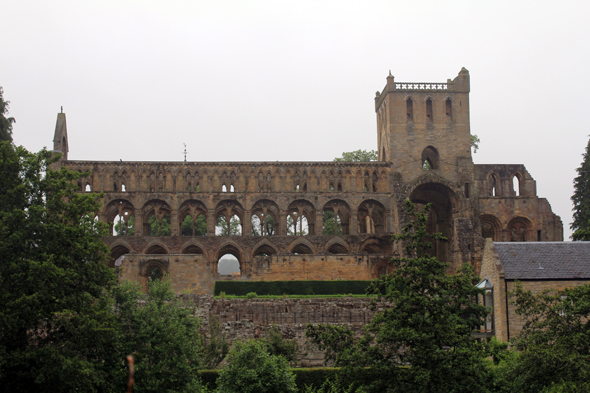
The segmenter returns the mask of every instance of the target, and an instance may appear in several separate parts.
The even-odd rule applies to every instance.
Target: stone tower
[[[387,84],[381,93],[377,92],[375,100],[375,108],[377,115],[379,161],[391,162],[400,171],[406,181],[411,180],[422,175],[424,166],[438,170],[439,174],[447,179],[457,180],[457,166],[471,161],[469,114],[469,93],[470,89],[469,72],[463,67],[454,80],[448,79],[446,83],[433,83],[395,82],[391,73],[387,78]]]
[[[62,111],[58,114],[54,136],[53,141],[53,148],[54,152],[62,153],[61,160],[64,161],[68,160],[68,150],[69,152],[66,121],[66,117],[62,106]]]

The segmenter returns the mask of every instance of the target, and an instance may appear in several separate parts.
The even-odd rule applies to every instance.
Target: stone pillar
[[[276,222],[275,235],[282,236],[286,236],[287,234],[287,214],[286,210],[283,210],[279,209],[278,216],[278,221]]]
[[[210,208],[207,212],[207,236],[215,236],[215,211],[211,209]]]
[[[352,235],[358,235],[358,210],[356,209],[351,209],[351,213],[349,225],[349,234]]]
[[[170,230],[170,234],[171,236],[175,236],[179,235],[178,213],[178,210],[171,210],[170,213],[170,218],[171,222],[170,223],[171,227]]]
[[[143,219],[141,210],[134,212],[134,234],[137,236],[142,236],[143,234]]]
[[[321,210],[316,210],[315,225],[314,231],[313,235],[322,235],[323,233],[323,211]]]
[[[245,212],[244,210],[244,221],[242,224],[243,231],[242,236],[252,236],[252,227],[251,212],[250,210],[246,210]]]

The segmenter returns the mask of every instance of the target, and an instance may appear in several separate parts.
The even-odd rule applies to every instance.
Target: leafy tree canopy
[[[4,101],[3,94],[3,90],[0,86],[0,141],[5,141],[12,142],[12,131],[13,123],[15,123],[15,119],[12,117],[7,117],[9,105],[9,101]]]
[[[122,332],[121,354],[134,354],[135,362],[135,392],[200,392],[201,388],[198,371],[203,364],[203,349],[200,332],[200,320],[193,314],[194,309],[187,307],[175,296],[169,277],[149,281],[148,294],[141,293],[138,283],[127,282],[115,289],[115,305]]]
[[[570,226],[573,232],[572,238],[575,242],[581,240],[590,241],[590,139],[583,155],[583,160],[581,166],[577,170],[577,175],[574,180],[574,192],[571,198],[573,205],[573,221]]]
[[[537,294],[524,290],[521,284],[517,283],[516,289],[510,294],[512,298],[511,303],[516,306],[516,313],[522,316],[525,322],[522,330],[513,341],[514,346],[520,353],[511,357],[501,369],[500,378],[507,391],[528,392],[555,391],[587,391],[590,385],[586,384],[590,379],[590,363],[588,357],[590,350],[590,285],[585,285],[559,291],[547,290]],[[568,389],[564,387],[578,387],[575,389]],[[557,386],[562,386],[563,390],[559,390]]]
[[[104,376],[114,368],[120,368],[117,347],[117,323],[111,311],[112,302],[105,295],[116,283],[114,272],[106,264],[110,251],[100,238],[106,233],[104,224],[94,221],[94,213],[100,208],[100,196],[96,194],[79,194],[74,182],[80,174],[64,169],[53,171],[48,166],[55,160],[49,152],[30,153],[21,147],[14,147],[8,142],[1,142],[0,148],[0,282],[0,385],[12,392],[29,391],[92,391],[106,389],[112,382]]]
[[[472,150],[473,148],[473,153],[477,153],[477,152],[479,148],[480,140],[478,136],[476,135],[471,135],[470,138],[470,143]]]
[[[269,354],[267,344],[262,341],[251,340],[243,342],[235,342],[227,357],[228,365],[220,371],[217,382],[218,391],[226,393],[297,393],[294,374],[289,369],[288,361],[282,356]]]
[[[426,227],[429,204],[419,213],[410,201],[406,201],[406,209],[410,220],[401,233],[392,238],[405,244],[405,257],[392,259],[396,273],[382,276],[369,287],[368,292],[377,296],[382,305],[383,311],[378,312],[366,328],[362,338],[358,341],[347,327],[317,326],[308,325],[307,333],[320,348],[327,350],[327,355],[335,360],[336,365],[345,367],[343,375],[352,375],[362,367],[370,367],[365,373],[371,373],[372,384],[364,387],[365,391],[380,392],[386,391],[397,392],[484,392],[486,374],[484,346],[471,337],[471,332],[482,323],[487,312],[486,308],[473,302],[481,291],[474,285],[479,281],[469,266],[464,267],[455,275],[445,275],[448,264],[439,261],[428,253],[432,245],[428,239],[439,241],[446,240],[439,234],[427,234]]]
[[[378,158],[376,150],[367,151],[358,149],[360,150],[349,152],[343,152],[342,157],[338,157],[333,160],[335,162],[363,162],[376,161]]]

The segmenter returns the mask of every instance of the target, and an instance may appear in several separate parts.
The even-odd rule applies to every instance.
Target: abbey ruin
[[[58,114],[53,149],[62,153],[59,165],[91,175],[79,180],[80,192],[104,192],[104,202],[97,219],[110,224],[111,236],[103,239],[112,251],[112,266],[118,268],[121,278],[146,283],[148,277],[169,273],[176,291],[190,290],[196,293],[211,294],[214,282],[220,280],[302,280],[371,279],[389,271],[389,259],[401,251],[391,240],[391,233],[398,233],[406,220],[404,202],[407,198],[419,205],[433,203],[428,227],[447,236],[450,242],[435,244],[435,255],[455,269],[463,263],[471,263],[479,272],[485,238],[501,241],[563,241],[563,226],[560,218],[553,213],[547,200],[536,195],[536,183],[523,164],[475,165],[471,157],[469,107],[470,79],[464,67],[455,79],[440,83],[397,82],[389,74],[385,88],[375,96],[378,162],[164,162],[76,161],[68,159],[68,138],[65,113]],[[239,260],[240,274],[220,275],[217,262],[228,253]]]

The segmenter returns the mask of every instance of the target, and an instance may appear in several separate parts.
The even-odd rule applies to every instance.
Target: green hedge
[[[295,378],[297,386],[300,391],[304,391],[305,386],[312,386],[319,389],[327,379],[335,380],[338,372],[340,368],[323,367],[321,368],[291,368],[291,371],[295,374]],[[199,374],[203,383],[210,391],[217,387],[216,382],[218,375],[218,370],[201,370]]]
[[[218,297],[222,291],[227,295],[245,296],[249,293],[254,292],[258,295],[273,295],[277,296],[286,295],[328,295],[365,294],[367,288],[371,282],[370,280],[345,280],[323,281],[309,281],[216,281],[214,287],[214,295]]]
[[[306,386],[312,386],[317,389],[321,387],[327,379],[336,380],[337,375],[340,369],[341,368],[325,367],[320,368],[292,368],[291,370],[295,375],[296,383],[299,390],[303,392]]]

